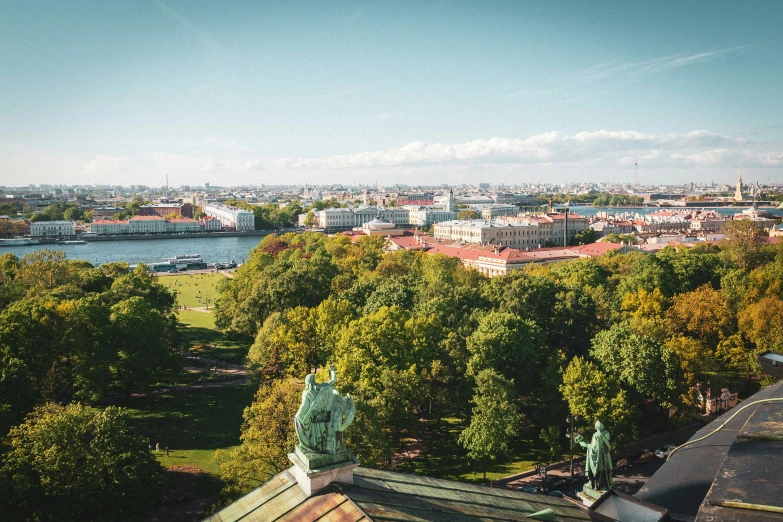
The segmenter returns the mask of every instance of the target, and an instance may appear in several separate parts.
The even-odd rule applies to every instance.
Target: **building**
[[[142,205],[138,210],[136,215],[141,216],[156,216],[165,217],[174,214],[184,217],[191,218],[193,217],[193,207],[191,203],[171,202],[162,202],[162,203]]]
[[[90,226],[90,232],[99,235],[110,235],[129,234],[129,226],[127,221],[106,219],[99,219],[92,222]]]
[[[346,230],[358,228],[377,217],[399,226],[411,226],[428,227],[440,221],[456,218],[456,212],[434,209],[429,207],[411,206],[403,207],[363,207],[358,209],[338,208],[324,209],[314,214],[314,224],[329,231]],[[301,214],[298,221],[303,225],[306,214]]]
[[[140,234],[163,233],[167,232],[167,221],[161,217],[157,216],[140,216],[136,215],[128,220],[128,232],[131,234]]]
[[[205,231],[222,231],[222,222],[218,218],[214,217],[205,216],[200,218],[200,224],[201,228]]]
[[[39,221],[30,223],[30,233],[31,237],[60,237],[75,236],[75,225],[73,221]]]
[[[494,205],[482,206],[477,206],[473,209],[480,212],[482,219],[487,220],[491,220],[497,217],[508,216],[513,216],[519,213],[519,207],[511,204],[492,204]]]
[[[220,220],[224,229],[235,230],[239,232],[251,231],[255,230],[255,217],[252,212],[239,208],[216,203],[206,203],[203,208],[205,214]]]
[[[505,217],[493,220],[456,220],[439,223],[434,225],[433,234],[436,239],[467,243],[499,245],[522,249],[542,248],[548,244],[563,245],[566,234],[569,243],[576,234],[588,226],[588,219],[577,215],[571,215],[567,217],[567,226],[565,214],[547,214],[549,215]]]
[[[744,197],[743,193],[744,191],[744,187],[742,179],[742,168],[740,163],[739,177],[736,186],[735,193],[734,197],[735,201],[743,201]]]
[[[92,209],[93,215],[93,219],[110,218],[116,215],[127,211],[124,207],[108,206],[101,206]]]
[[[197,232],[203,230],[199,221],[191,218],[181,218],[179,219],[166,220],[166,232],[176,233]]]

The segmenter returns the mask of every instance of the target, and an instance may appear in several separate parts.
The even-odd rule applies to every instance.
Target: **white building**
[[[507,217],[495,220],[456,220],[434,224],[433,235],[436,239],[460,242],[464,243],[501,245],[521,249],[529,249],[545,247],[548,242],[561,247],[564,242],[565,217],[561,214],[550,215]],[[574,215],[568,217],[568,228],[567,235],[569,243],[575,234],[588,226],[588,219]]]
[[[103,219],[93,221],[90,227],[90,232],[99,235],[112,235],[125,234],[129,233],[129,226],[127,221]]]
[[[255,218],[253,213],[246,210],[235,207],[223,205],[218,203],[208,203],[204,205],[203,211],[206,215],[217,218],[221,221],[223,228],[235,230],[241,232],[255,230]]]
[[[456,218],[456,212],[435,209],[416,205],[399,207],[363,207],[358,209],[336,208],[322,210],[316,214],[318,226],[328,230],[334,230],[356,228],[360,227],[378,217],[397,226],[415,226],[426,227],[438,222]],[[303,223],[304,219],[301,215],[299,223]]]
[[[75,235],[75,224],[71,221],[39,221],[30,223],[30,233],[32,237],[56,237],[71,236]]]
[[[167,223],[164,218],[157,216],[134,216],[128,220],[129,233],[134,234],[166,233],[167,229]]]
[[[206,231],[222,231],[222,222],[218,218],[212,217],[202,217],[200,220],[201,228]]]
[[[190,218],[181,218],[175,219],[167,220],[166,228],[167,232],[175,233],[190,232],[197,232],[201,231],[201,225],[198,220]]]

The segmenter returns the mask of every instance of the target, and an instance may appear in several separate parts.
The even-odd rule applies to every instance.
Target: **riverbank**
[[[154,234],[126,235],[109,235],[93,236],[85,235],[77,236],[78,238],[89,242],[112,241],[143,240],[158,240],[181,239],[215,238],[228,237],[264,237],[270,234],[285,232],[272,230],[254,230],[256,231],[237,232],[233,231],[207,232],[164,233]]]

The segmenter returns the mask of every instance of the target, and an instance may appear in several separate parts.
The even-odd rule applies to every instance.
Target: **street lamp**
[[[566,420],[567,423],[570,423],[570,428],[566,436],[570,439],[570,454],[571,452],[570,461],[570,477],[573,481],[574,471],[574,439],[576,432],[574,426],[575,422],[578,422],[579,417],[575,415],[570,415]]]

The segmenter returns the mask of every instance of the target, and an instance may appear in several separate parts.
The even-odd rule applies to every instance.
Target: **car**
[[[529,486],[522,488],[522,491],[528,493],[536,494],[541,492],[540,488],[533,486]]]
[[[554,490],[547,493],[548,496],[557,497],[562,497],[564,496],[562,492],[558,490]]]
[[[678,447],[675,445],[665,445],[655,451],[654,453],[657,458],[665,459],[670,455],[673,450]]]

